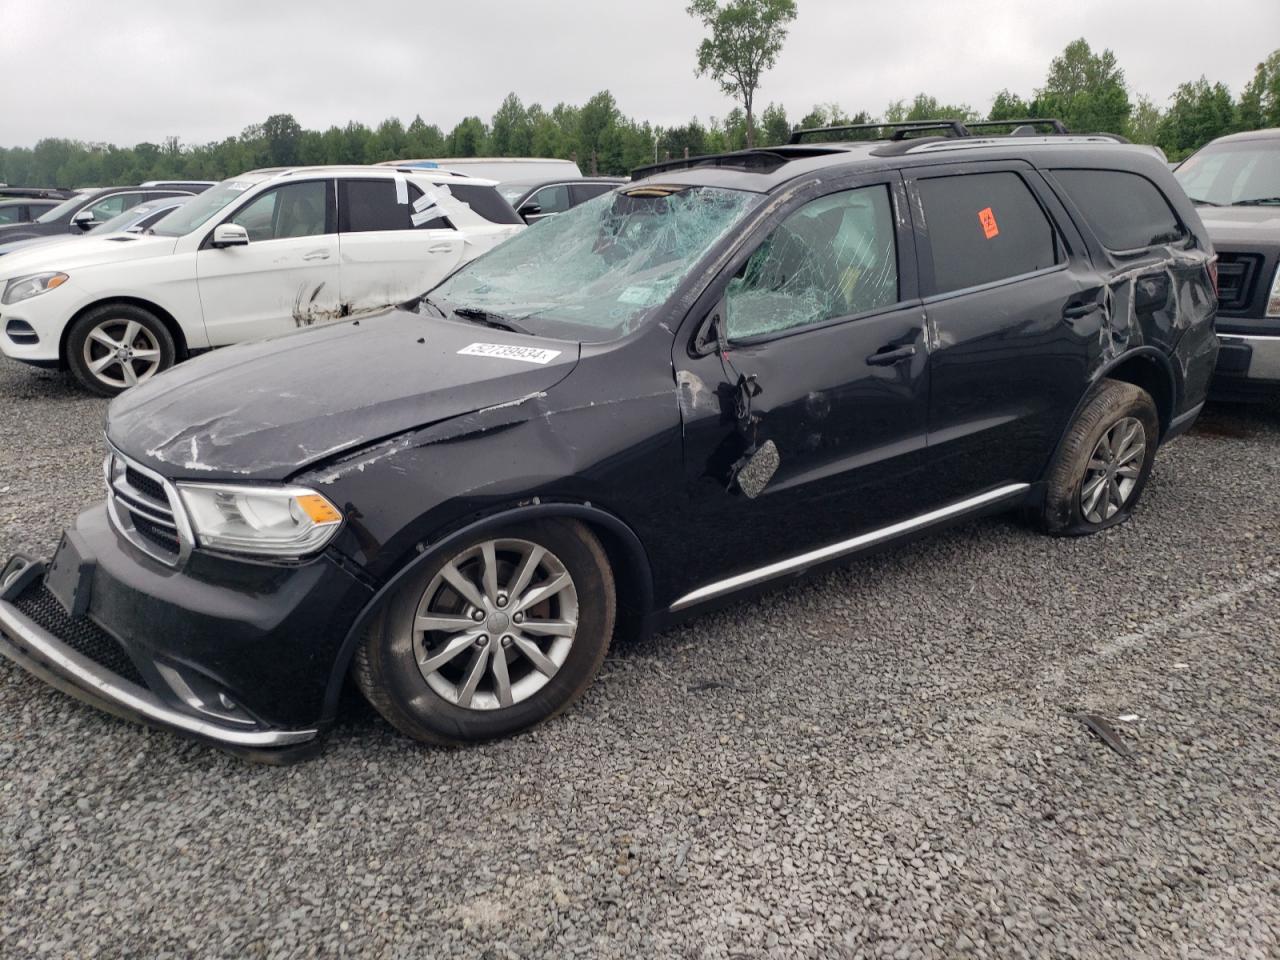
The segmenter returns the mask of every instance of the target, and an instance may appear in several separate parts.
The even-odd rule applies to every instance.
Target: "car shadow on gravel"
[[[1234,439],[1246,439],[1265,433],[1280,430],[1280,398],[1270,402],[1254,403],[1211,401],[1198,418],[1191,432],[1195,434]]]

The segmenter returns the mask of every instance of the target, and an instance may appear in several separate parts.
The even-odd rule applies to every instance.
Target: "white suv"
[[[0,350],[9,357],[36,365],[69,368],[85,387],[100,394],[113,395],[202,350],[380,310],[426,291],[461,264],[485,252],[524,227],[521,220],[490,182],[438,170],[411,170],[382,167],[309,167],[253,171],[211,187],[153,226],[147,236],[119,235],[15,253],[0,260]]]

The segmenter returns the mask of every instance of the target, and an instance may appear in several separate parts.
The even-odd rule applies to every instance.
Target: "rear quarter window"
[[[1024,180],[1014,172],[992,172],[921,179],[917,185],[923,207],[934,270],[934,293],[940,294],[1030,274],[1053,266],[1062,260],[1055,229]]]
[[[451,180],[447,185],[448,192],[459,201],[466,204],[479,216],[493,224],[520,224],[524,222],[494,187],[460,183]]]
[[[1186,231],[1165,196],[1155,184],[1141,175],[1124,171],[1081,169],[1059,169],[1053,171],[1053,176],[1083,215],[1103,246],[1112,251],[1129,251],[1181,240],[1186,236]]]

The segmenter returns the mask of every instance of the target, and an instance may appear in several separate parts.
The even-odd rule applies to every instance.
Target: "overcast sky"
[[[176,135],[185,143],[222,139],[274,113],[288,112],[309,129],[398,115],[406,124],[418,113],[447,132],[464,115],[490,117],[505,95],[514,89],[527,104],[581,103],[600,89],[610,89],[624,114],[665,125],[725,114],[731,107],[711,79],[693,76],[694,53],[702,30],[685,12],[687,0],[565,2],[561,0],[411,0],[407,3],[149,0],[0,0],[0,145],[29,145],[49,135],[129,145]],[[1280,0],[1234,0],[1225,20],[1222,7],[1199,0],[892,0],[798,0],[799,13],[776,67],[764,77],[758,103],[781,102],[794,122],[819,101],[881,114],[889,101],[923,92],[986,110],[994,93],[1004,86],[1028,96],[1043,82],[1049,60],[1077,36],[1115,51],[1133,94],[1147,94],[1163,106],[1178,83],[1204,75],[1238,94],[1259,61],[1280,44]]]

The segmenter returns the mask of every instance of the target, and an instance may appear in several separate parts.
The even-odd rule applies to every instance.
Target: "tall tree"
[[[1171,99],[1171,105],[1160,122],[1158,130],[1158,143],[1168,156],[1176,158],[1184,156],[1208,141],[1230,132],[1235,119],[1235,108],[1229,89],[1222,83],[1211,85],[1203,75],[1199,80],[1181,84]]]
[[[1162,118],[1161,111],[1148,96],[1143,95],[1138,97],[1137,101],[1130,116],[1127,130],[1125,134],[1133,142],[1143,144],[1157,144],[1159,139],[1159,129]]]
[[[1094,53],[1086,40],[1082,38],[1069,43],[1062,53],[1051,62],[1045,85],[1037,94],[1036,112],[1062,119],[1073,131],[1122,133],[1132,108],[1126,88],[1124,74],[1111,50],[1105,48],[1099,55]]]
[[[528,113],[517,94],[512,91],[505,99],[493,117],[490,132],[489,148],[494,156],[530,156],[533,132]]]
[[[1006,89],[1002,89],[995,95],[992,106],[986,119],[994,121],[1027,118],[1032,116],[1032,106],[1020,96]]]
[[[775,64],[790,26],[797,13],[795,0],[729,0],[723,7],[715,0],[694,0],[686,10],[690,15],[699,18],[710,33],[698,47],[695,76],[710,75],[718,82],[723,92],[741,104],[745,110],[747,147],[755,146],[754,119],[754,102],[761,75]]]
[[[791,129],[784,106],[771,102],[762,113],[761,142],[763,146],[771,146],[784,144],[789,140]]]
[[[1280,48],[1271,54],[1264,62],[1257,65],[1254,76],[1243,90],[1237,110],[1235,125],[1237,130],[1249,130],[1280,126]]]

